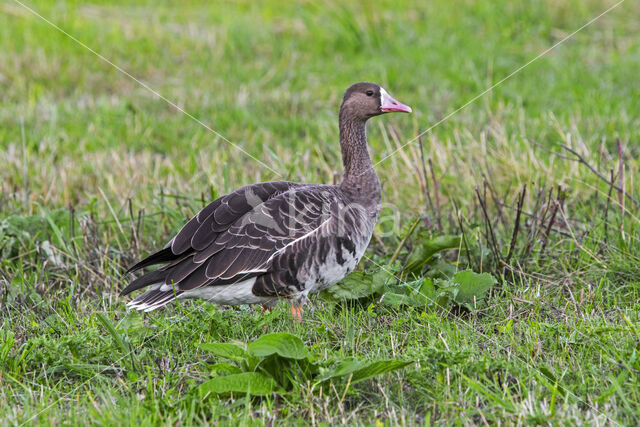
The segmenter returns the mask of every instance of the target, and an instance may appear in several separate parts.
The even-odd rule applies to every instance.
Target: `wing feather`
[[[169,259],[164,267],[141,277],[125,288],[126,293],[160,281],[164,284],[173,286],[176,294],[202,287],[236,283],[251,277],[261,277],[267,274],[276,274],[282,280],[289,280],[296,276],[289,265],[288,271],[273,272],[283,268],[283,259],[276,259],[285,251],[290,263],[300,265],[309,256],[300,242],[308,240],[325,228],[339,199],[336,186],[310,186],[287,182],[273,182],[244,187],[218,199],[207,206],[184,226],[168,246],[173,257],[165,249],[162,256]],[[131,302],[148,308],[166,304],[166,294],[158,289],[149,291]],[[301,252],[292,256],[289,247],[300,246]],[[162,297],[151,296],[150,292],[163,293]]]
[[[201,264],[193,261],[193,256],[189,256],[191,257],[186,258],[181,262],[173,267],[169,270],[165,281],[166,284],[179,283],[186,277],[195,271]]]

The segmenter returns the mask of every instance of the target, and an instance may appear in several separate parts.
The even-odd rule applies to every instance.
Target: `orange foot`
[[[261,315],[263,315],[267,312],[272,312],[273,308],[272,307],[265,304],[262,305]]]
[[[292,306],[291,309],[291,313],[294,320],[294,322],[302,323],[303,319],[303,308],[300,306]]]

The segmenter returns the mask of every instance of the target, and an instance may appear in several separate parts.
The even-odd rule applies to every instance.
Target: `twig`
[[[75,208],[72,202],[69,205],[70,218],[70,222],[71,242],[70,249],[73,253],[73,255],[77,256],[78,254],[78,248],[77,246],[78,244],[75,237],[75,224],[76,220],[75,215]]]
[[[509,262],[513,254],[518,234],[520,225],[520,219],[525,196],[526,194],[526,184],[525,184],[520,195],[517,206],[517,210],[515,222],[511,240],[508,254],[505,260],[505,264],[509,264]]]
[[[436,203],[437,217],[437,221],[439,232],[443,230],[441,219],[441,211],[439,197],[439,186],[435,176],[432,160],[430,157],[428,161],[430,167],[432,178],[434,186],[434,190]]]
[[[136,235],[139,241],[143,240],[142,239],[142,234],[144,231],[144,227],[145,211],[143,207],[142,209],[138,210],[138,215],[136,227]],[[139,252],[139,247],[137,249]]]
[[[614,180],[614,172],[612,168],[610,171],[611,180],[609,184],[609,190],[607,198],[607,201],[604,214],[604,239],[605,245],[608,245],[608,212],[610,207],[612,194],[614,188],[613,184]]]
[[[502,209],[501,205],[498,203],[499,199],[496,193],[491,181],[488,180],[486,176],[484,176],[484,181],[489,190],[492,198],[497,208],[498,214],[503,225],[506,226],[506,221]],[[492,181],[493,179],[488,167],[487,168],[487,174]]]
[[[548,237],[552,229],[558,211],[559,205],[562,205],[564,201],[564,194],[566,193],[561,193],[560,185],[558,188],[558,197],[561,197],[562,199],[559,204],[552,203],[550,196],[547,202],[553,206],[551,215],[544,233],[541,248],[539,252],[540,257],[542,256],[546,247],[548,241]]]
[[[523,250],[523,258],[528,258],[533,248],[534,243],[536,238],[539,231],[539,222],[540,215],[539,215],[542,204],[541,201],[543,197],[544,191],[544,187],[539,189],[536,196],[536,200],[534,208],[532,212],[532,224],[529,235],[529,238],[526,245]]]
[[[488,240],[495,257],[497,261],[501,260],[497,245],[497,240],[494,233],[491,221],[489,217],[485,203],[483,199],[477,186],[476,185],[475,190],[481,207],[487,226],[487,230]]]
[[[553,231],[565,237],[570,237],[572,236],[568,233],[556,228],[552,228],[551,231]],[[518,208],[502,202],[500,202],[502,206],[508,208],[512,210],[516,210]],[[529,212],[522,210],[522,215],[524,215],[530,218],[536,217],[535,216],[535,215]],[[579,222],[574,220],[575,223],[581,226],[584,226]]]
[[[429,182],[424,154],[422,139],[422,137],[418,138],[419,143],[422,167],[422,172],[425,183],[425,193],[428,204],[428,208],[433,212],[434,211],[434,207],[429,188]]]
[[[562,148],[574,155],[577,159],[573,159],[583,164],[597,176],[601,179],[610,184],[617,190],[619,194],[623,194],[625,196],[637,206],[640,206],[640,203],[624,190],[624,188],[620,185],[615,185],[611,182],[584,159],[584,157],[570,147],[560,144],[561,149]],[[618,139],[619,162],[621,169],[623,165],[622,152],[622,145]],[[622,179],[619,175],[619,181],[622,185]]]
[[[133,211],[132,201],[131,198],[128,198],[128,208],[130,220],[131,236],[131,238],[133,242],[136,253],[139,251],[139,247],[140,247],[135,224],[135,217]]]
[[[550,188],[548,192],[547,193],[546,200],[544,204],[545,209],[544,210],[540,218],[540,224],[544,226],[546,219],[547,221],[547,215],[549,211],[553,205],[552,201],[553,193],[553,188]],[[560,194],[561,188],[560,184],[559,186],[558,184],[558,194]]]
[[[452,200],[453,205],[456,216],[461,232],[462,236],[462,240],[464,244],[467,258],[469,266],[474,270],[472,261],[471,260],[470,252],[466,236],[463,225],[461,216],[456,204],[455,201]]]
[[[602,265],[602,261],[595,255],[581,244],[580,242],[586,231],[583,234],[579,240],[574,233],[570,223],[562,206],[558,206],[558,210],[570,234],[573,241],[578,249],[582,251],[591,257],[594,261],[600,265]],[[559,201],[555,201],[555,203],[559,204]]]
[[[625,239],[624,226],[624,213],[625,215],[624,197],[621,195],[626,194],[624,187],[624,174],[623,151],[624,148],[619,138],[617,140],[617,145],[619,160],[619,167],[618,178],[619,186],[620,190],[618,190],[618,201],[620,208],[621,212],[620,225],[620,233],[623,240]]]
[[[389,262],[389,265],[393,265],[401,250],[404,246],[418,224],[420,222],[421,218],[417,218],[411,226],[410,228],[401,241],[397,248],[394,252]]]
[[[542,150],[559,158],[566,160],[575,161],[575,158],[563,155],[557,152],[551,150],[547,148],[541,144],[532,139],[527,137],[526,140],[535,145]]]

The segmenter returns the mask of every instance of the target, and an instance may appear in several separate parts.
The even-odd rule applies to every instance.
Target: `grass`
[[[368,128],[373,160],[380,160],[614,4],[602,0],[376,2],[189,2],[176,6],[151,2],[28,2],[29,6],[266,164],[262,166],[14,2],[0,4],[0,325],[0,421],[7,425],[42,424],[346,423],[351,424],[638,424],[640,327],[639,208],[575,159],[565,145],[637,200],[640,118],[638,4],[628,0],[424,135],[420,144],[417,139],[375,167],[383,183],[385,208],[361,271],[394,270],[403,282],[434,273],[436,263],[409,273],[400,268],[422,243],[443,234],[463,236],[460,248],[437,256],[437,265],[492,273],[499,281],[484,304],[470,310],[454,306],[395,307],[381,304],[379,298],[337,302],[315,300],[302,326],[292,323],[285,303],[264,317],[250,307],[223,309],[199,302],[180,303],[152,314],[128,313],[117,293],[125,285],[124,270],[134,260],[161,245],[207,201],[247,183],[275,179],[331,183],[340,171],[336,114],[341,94],[350,83],[365,80],[379,82],[396,98],[414,108],[414,114],[373,119]],[[321,359],[352,357],[416,361],[402,370],[352,385],[340,380],[321,392],[302,382],[291,393],[263,397],[224,396],[202,400],[190,390],[214,375],[210,362],[218,360],[197,347],[208,342],[251,342],[266,332],[294,333]]]

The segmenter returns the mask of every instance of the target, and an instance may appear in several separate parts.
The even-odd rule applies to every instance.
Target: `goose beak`
[[[412,111],[411,107],[408,106],[397,101],[392,97],[382,88],[380,88],[381,90],[380,96],[381,100],[380,109],[383,113],[398,112],[411,113]]]

